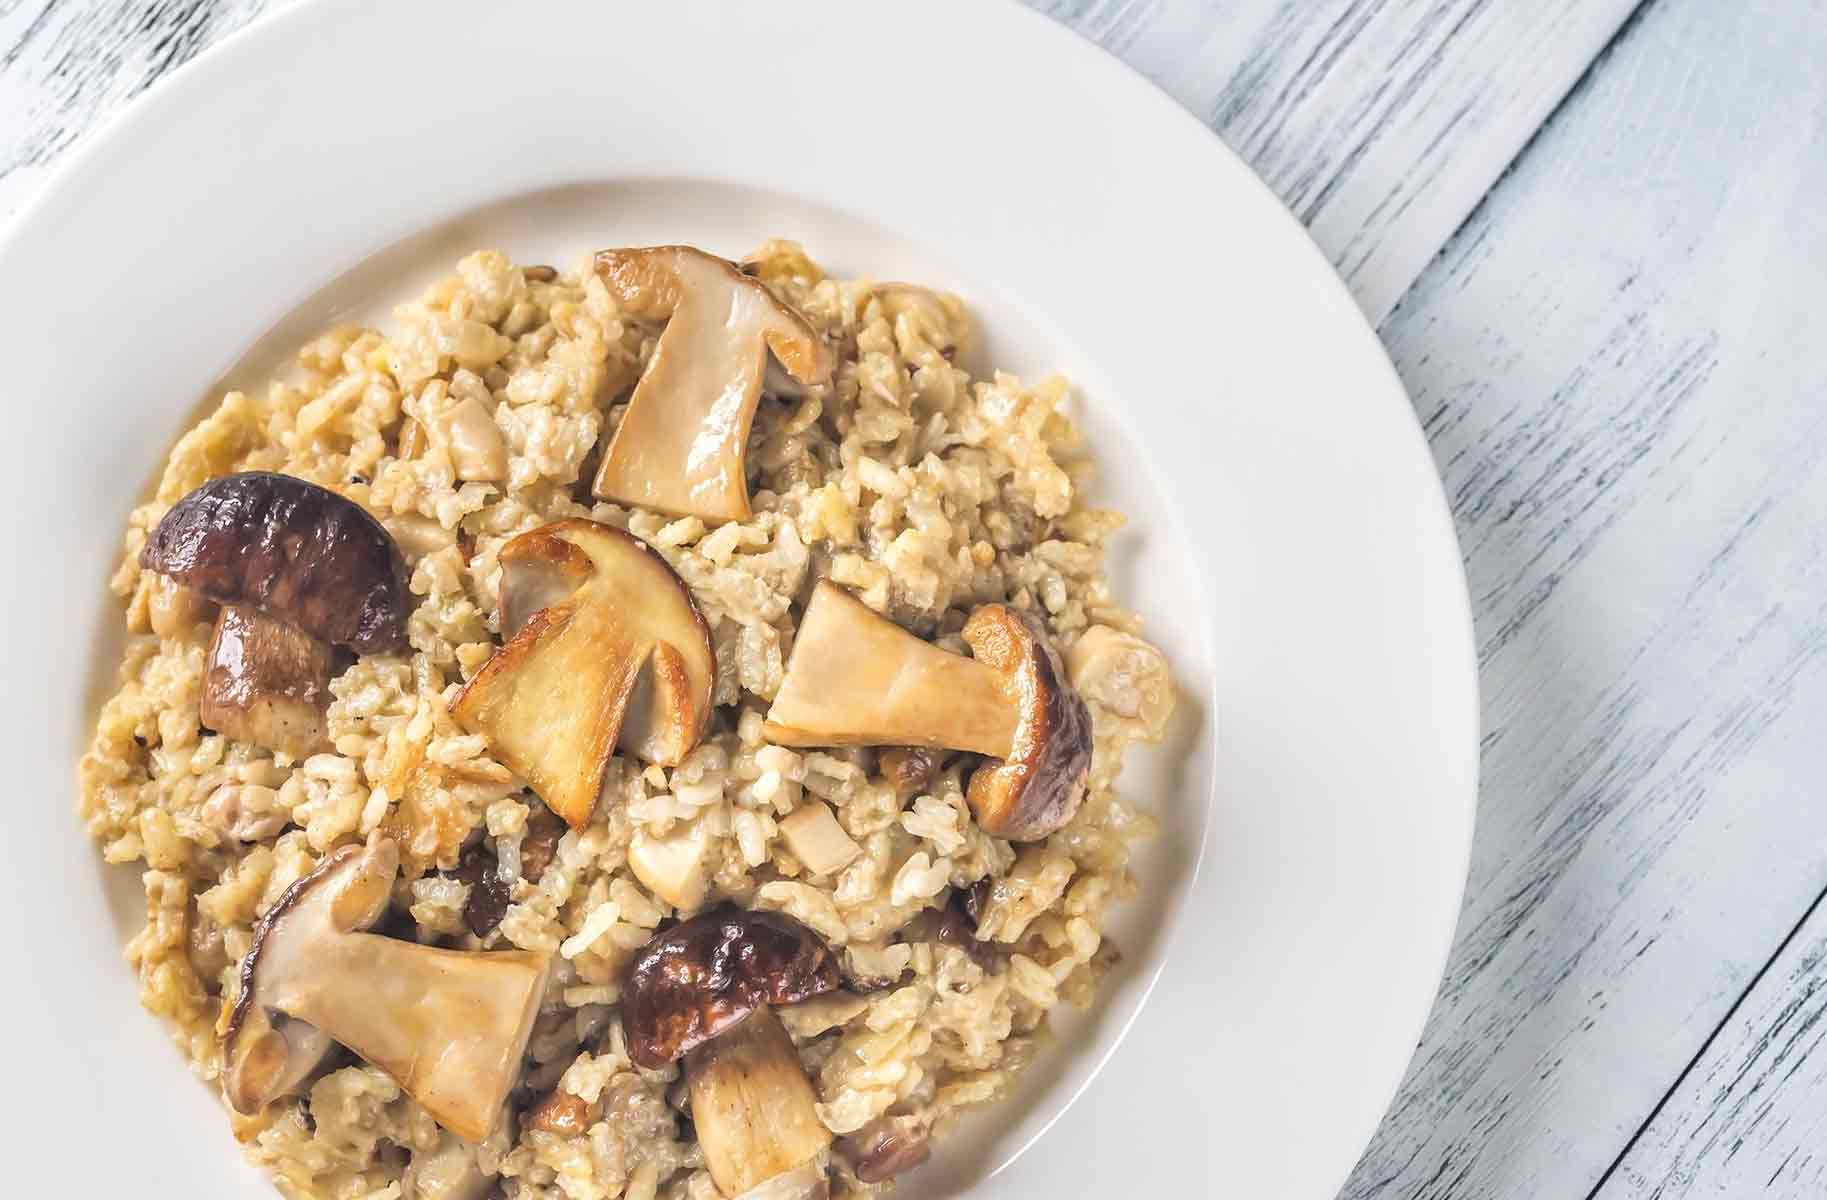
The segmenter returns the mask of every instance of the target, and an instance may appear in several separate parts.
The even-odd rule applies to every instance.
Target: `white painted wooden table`
[[[1827,355],[1827,0],[1035,0],[1157,81],[1246,157],[1311,228],[1387,341],[1427,430],[1457,518],[1477,612],[1485,707],[1484,783],[1470,887],[1443,992],[1401,1093],[1343,1195],[1367,1198],[1827,1196],[1827,987],[1827,802]],[[62,152],[162,74],[271,6],[273,0],[0,0],[0,216],[17,209]]]

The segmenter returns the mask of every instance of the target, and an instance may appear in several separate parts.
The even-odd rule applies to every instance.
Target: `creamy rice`
[[[262,394],[230,393],[176,444],[153,499],[133,512],[113,590],[126,601],[128,648],[81,769],[81,817],[109,863],[142,863],[148,922],[128,948],[146,1008],[166,1019],[197,1076],[213,1082],[223,1066],[219,1019],[259,915],[328,852],[382,828],[400,841],[404,863],[389,932],[462,948],[531,948],[556,956],[516,1109],[560,1087],[587,1105],[588,1130],[562,1135],[507,1121],[473,1154],[509,1200],[712,1199],[718,1195],[679,1111],[678,1067],[644,1072],[629,1062],[616,1003],[626,963],[673,910],[644,891],[626,866],[630,838],[703,822],[714,843],[713,899],[791,914],[832,943],[851,976],[887,985],[782,1010],[833,1133],[851,1135],[884,1114],[917,1114],[942,1135],[960,1111],[996,1100],[1038,1049],[1054,1004],[1087,1002],[1116,949],[1101,936],[1107,906],[1134,893],[1127,846],[1155,824],[1114,788],[1126,744],[1159,736],[1173,693],[1162,659],[1139,641],[1121,668],[1074,679],[1092,709],[1095,737],[1089,794],[1071,823],[1044,841],[1019,846],[987,835],[969,818],[960,761],[903,801],[870,750],[799,751],[766,743],[762,715],[780,685],[799,605],[815,578],[831,577],[883,614],[952,650],[973,607],[1000,600],[1036,615],[1063,653],[1091,626],[1137,631],[1103,578],[1103,544],[1123,519],[1079,502],[1085,472],[1061,380],[974,379],[956,363],[972,332],[958,300],[914,287],[830,279],[794,244],[774,241],[750,259],[752,272],[807,316],[838,353],[834,381],[794,400],[763,399],[749,447],[753,519],[714,527],[593,500],[587,493],[597,444],[614,428],[660,330],[625,318],[595,276],[524,270],[485,250],[396,314],[394,331],[336,328],[313,340]],[[573,515],[625,528],[654,545],[690,586],[712,629],[718,665],[716,716],[706,739],[674,770],[615,757],[591,824],[563,834],[535,884],[525,876],[531,829],[552,826],[539,801],[448,714],[450,699],[496,648],[500,548],[519,533]],[[210,624],[159,620],[138,551],[172,503],[208,479],[236,470],[282,471],[334,489],[379,517],[406,554],[414,600],[408,656],[362,656],[335,676],[327,721],[334,749],[298,761],[209,732],[196,719]],[[246,1153],[297,1197],[437,1197],[438,1126],[382,1072],[344,1055],[297,1096],[231,1123]],[[779,838],[779,821],[810,801],[826,802],[864,853],[833,877],[810,878]],[[511,904],[485,940],[465,928],[461,856],[480,843],[511,883]],[[932,935],[934,919],[955,893],[988,878],[1001,883],[977,918],[996,955],[971,954]],[[464,455],[505,453],[505,485],[460,481]],[[837,1195],[870,1195],[883,1186],[856,1182],[841,1139],[833,1166]],[[428,434],[414,457],[399,454],[406,417]]]

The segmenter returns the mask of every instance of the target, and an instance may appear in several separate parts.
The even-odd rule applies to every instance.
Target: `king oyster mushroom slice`
[[[622,991],[623,1021],[631,1060],[650,1070],[683,1058],[694,1126],[714,1183],[728,1197],[767,1196],[805,1200],[823,1193],[825,1157],[833,1137],[817,1116],[816,1097],[793,1042],[769,1006],[791,1004],[835,990],[842,981],[837,957],[816,934],[789,916],[724,907],[680,923],[655,937],[632,960]]]
[[[593,486],[597,497],[712,521],[741,520],[751,516],[744,462],[750,428],[772,357],[792,381],[802,386],[826,382],[833,370],[833,356],[807,320],[729,262],[687,245],[601,251],[596,257],[596,271],[625,313],[668,322],[606,452]]]
[[[625,531],[584,519],[566,519],[519,536],[502,549],[501,611],[506,642],[457,695],[450,711],[463,727],[486,736],[496,757],[525,780],[551,810],[577,829],[588,823],[607,763],[617,745],[647,760],[674,766],[701,740],[710,715],[716,663],[710,633],[685,584],[658,553]]]
[[[296,1088],[315,1069],[333,1040],[387,1073],[447,1130],[472,1143],[489,1135],[516,1080],[549,973],[548,956],[525,951],[469,952],[439,949],[365,932],[385,912],[399,863],[396,844],[376,834],[365,846],[346,845],[289,888],[255,927],[253,947],[240,966],[240,993],[229,1014],[224,1045],[223,1088],[230,1106],[249,1116]]]
[[[902,629],[829,581],[819,582],[807,607],[763,733],[770,741],[789,746],[871,745],[928,747],[972,752],[996,760],[979,766],[970,777],[966,798],[980,827],[996,836],[1024,842],[1044,838],[1068,822],[1083,797],[1091,756],[1091,725],[1086,706],[1069,684],[1059,659],[1030,618],[1003,604],[987,604],[974,611],[961,633],[974,652],[970,658],[944,651]]]
[[[291,476],[248,471],[211,480],[179,500],[152,531],[139,557],[142,567],[164,576],[171,586],[220,605],[208,656],[198,719],[219,733],[301,758],[325,742],[324,709],[333,647],[341,645],[360,653],[392,653],[406,648],[405,619],[412,608],[403,557],[387,531],[359,505],[329,490]]]

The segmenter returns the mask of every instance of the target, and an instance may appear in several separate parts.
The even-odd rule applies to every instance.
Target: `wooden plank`
[[[1597,1194],[1600,1200],[1676,1200],[1681,1197],[1735,1195],[1818,1197],[1827,1193],[1827,1053],[1819,1053],[1827,1022],[1827,905],[1816,909],[1769,968]]]
[[[0,6],[0,187],[0,217],[18,208],[33,192],[53,161],[69,146],[160,77],[271,5],[265,0],[20,0]]]
[[[1234,0],[1217,8],[1208,0],[1034,0],[1034,6],[1066,21],[1151,77],[1223,136],[1299,216],[1344,276],[1373,322],[1381,321],[1511,162],[1631,12],[1638,0]]]
[[[1385,315],[1613,32],[1636,0],[1432,0],[1237,0],[1218,8],[1204,0],[1030,0],[1033,4],[1110,48],[1157,81],[1231,142],[1308,224],[1375,320]],[[0,214],[17,207],[52,157],[169,68],[281,0],[25,0],[0,11],[0,144],[13,144],[11,157],[0,161]]]
[[[1441,999],[1404,1086],[1344,1195],[1419,1200],[1583,1195],[1594,1186],[1827,881],[1827,810],[1817,795],[1827,749],[1827,431],[1827,342],[1820,337],[1820,287],[1827,270],[1827,70],[1827,0],[1658,0],[1628,31],[1383,328],[1432,441],[1456,515],[1477,611],[1485,704],[1484,786],[1470,888]],[[1738,1175],[1723,1145],[1704,1178],[1732,1181],[1724,1194],[1756,1194],[1764,1177]],[[1663,1113],[1665,1128],[1687,1128],[1711,1100],[1700,1089]],[[1793,1106],[1827,1112],[1827,1093],[1813,1092]],[[1666,1164],[1644,1151],[1645,1179]]]

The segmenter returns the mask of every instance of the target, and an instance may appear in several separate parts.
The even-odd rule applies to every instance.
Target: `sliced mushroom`
[[[494,754],[527,782],[551,810],[577,829],[586,825],[600,790],[604,769],[618,742],[648,760],[674,766],[700,741],[710,714],[716,662],[709,632],[685,584],[651,547],[619,529],[571,518],[523,534],[503,548],[502,606],[509,639],[456,696],[451,711],[460,724],[489,738]]]
[[[685,1066],[694,1126],[712,1179],[726,1196],[747,1196],[787,1175],[789,1190],[795,1183],[788,1174],[805,1169],[831,1144],[832,1134],[817,1116],[815,1091],[805,1073],[797,1049],[773,1012],[763,1005],[732,1028],[687,1053]],[[806,1182],[813,1185],[822,1180],[823,1172],[813,1167]],[[802,1196],[804,1191],[787,1190],[787,1195]]]
[[[824,579],[817,584],[798,628],[781,687],[768,713],[765,737],[788,746],[852,745],[917,746],[965,750],[997,758],[1005,757],[1015,739],[1021,715],[996,670],[986,664],[933,646],[873,611],[844,589]]]
[[[995,944],[978,938],[976,923],[972,910],[975,906],[969,898],[977,893],[975,888],[965,892],[955,892],[949,905],[930,914],[930,926],[933,938],[941,944],[955,947],[961,950],[985,972],[998,972],[1003,965],[1003,952]]]
[[[208,653],[198,716],[203,725],[231,738],[302,758],[325,746],[328,737],[325,714],[333,648],[296,627],[251,608],[230,605],[220,608]]]
[[[600,1105],[591,1105],[576,1095],[557,1087],[529,1110],[525,1123],[529,1128],[565,1136],[579,1136],[587,1132],[594,1119],[593,1110],[600,1116]]]
[[[396,844],[376,835],[364,846],[346,846],[290,887],[255,927],[253,946],[240,968],[241,990],[225,1026],[223,1086],[233,1109],[248,1116],[297,1087],[315,1068],[331,1038],[390,1075],[446,1129],[473,1143],[490,1133],[519,1074],[522,1058],[544,991],[549,965],[546,956],[524,951],[480,953],[444,950],[363,932],[385,912],[399,864]]]
[[[983,605],[972,614],[961,634],[974,651],[971,658],[948,653],[913,636],[828,581],[820,581],[808,605],[764,731],[769,740],[788,746],[855,745],[922,746],[976,752],[997,761],[978,766],[968,782],[967,799],[980,827],[996,836],[1025,842],[1046,837],[1069,821],[1083,796],[1091,756],[1091,729],[1087,708],[1068,683],[1059,659],[1030,618],[1003,604]]]
[[[832,374],[833,356],[807,320],[729,262],[685,245],[603,251],[596,256],[596,271],[625,312],[667,323],[604,457],[593,487],[597,497],[710,521],[740,520],[751,516],[744,462],[749,432],[770,356],[799,384],[823,383]]]
[[[405,622],[411,608],[403,558],[387,531],[359,505],[324,488],[289,476],[252,471],[211,480],[185,496],[166,513],[140,552],[141,566],[164,577],[161,584],[199,601],[222,604],[208,656],[199,720],[227,736],[297,757],[323,745],[331,653],[338,644],[362,653],[393,652],[406,647]]]
[[[740,1196],[786,1175],[780,1187],[791,1187],[801,1175],[808,1188],[822,1181],[823,1171],[815,1163],[831,1143],[831,1135],[816,1113],[816,1097],[794,1045],[769,1006],[791,1004],[836,990],[842,979],[832,950],[811,930],[783,914],[723,908],[686,921],[656,936],[632,961],[622,992],[624,1028],[632,1061],[653,1070],[684,1056],[694,1125],[714,1182],[726,1196]]]
[[[790,1004],[835,990],[842,982],[837,958],[819,936],[795,919],[780,913],[722,907],[677,924],[652,938],[631,961],[623,991],[623,1019],[632,1061],[647,1069],[658,1069],[725,1030],[762,1004]]]
[[[879,1183],[909,1171],[922,1164],[930,1157],[930,1125],[924,1117],[911,1115],[881,1116],[841,1141],[840,1146],[852,1160],[857,1179],[864,1183]]]
[[[142,567],[162,574],[220,604],[252,607],[289,623],[318,639],[362,654],[395,652],[406,647],[405,620],[413,607],[402,557],[388,532],[359,505],[327,489],[290,476],[249,471],[208,481],[179,500],[153,530],[139,557]]]

